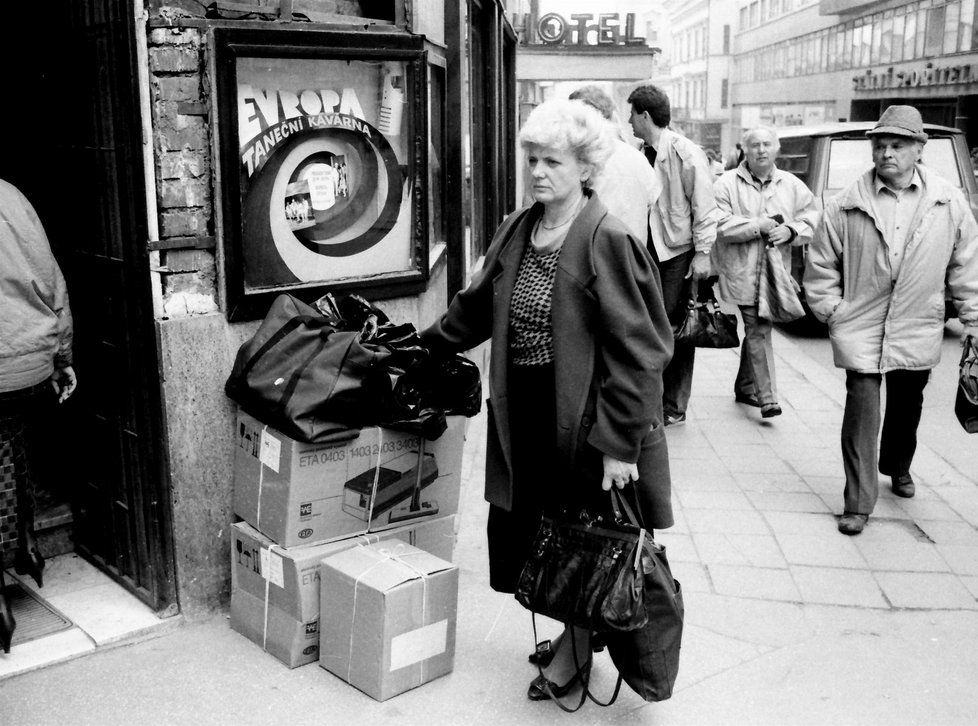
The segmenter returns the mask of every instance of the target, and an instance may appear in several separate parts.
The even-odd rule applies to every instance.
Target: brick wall
[[[216,263],[213,246],[214,224],[212,165],[207,78],[204,72],[206,47],[202,31],[197,28],[154,28],[148,35],[149,75],[154,133],[153,144],[157,164],[155,168],[160,239],[187,238],[187,248],[160,252],[160,274],[164,308],[179,292],[196,294],[213,301],[215,309],[218,298]],[[212,249],[193,249],[193,239]]]

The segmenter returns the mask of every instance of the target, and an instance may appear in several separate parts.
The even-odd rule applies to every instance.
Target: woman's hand
[[[67,366],[62,368],[56,368],[50,379],[52,386],[58,397],[58,403],[61,403],[71,396],[77,386],[76,374],[71,366]]]
[[[607,455],[603,455],[603,470],[602,489],[609,492],[613,484],[621,490],[630,481],[637,481],[639,477],[637,465],[633,463],[629,463],[615,459]]]

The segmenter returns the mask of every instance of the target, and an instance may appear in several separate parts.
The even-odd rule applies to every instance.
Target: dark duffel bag
[[[378,416],[362,384],[367,375],[381,367],[391,354],[388,347],[362,343],[360,332],[338,330],[336,319],[329,318],[291,295],[282,294],[275,299],[256,334],[239,348],[231,373],[225,385],[226,394],[252,416],[297,440],[315,443],[349,436],[349,426],[357,428],[377,422]]]

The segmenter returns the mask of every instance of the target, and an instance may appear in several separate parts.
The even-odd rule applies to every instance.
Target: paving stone
[[[823,534],[788,534],[779,532],[775,535],[787,561],[792,564],[855,569],[867,569],[868,565],[852,539],[835,531],[830,537]]]
[[[871,536],[877,528],[870,528],[858,537],[853,538],[854,543],[871,569],[883,571],[930,572],[948,572],[950,567],[935,545],[914,539],[908,535],[906,540],[897,541],[893,540],[875,539]]]
[[[916,520],[939,520],[959,522],[961,519],[957,512],[944,502],[935,498],[928,501],[915,497],[911,499],[902,499],[896,503]],[[927,492],[932,496],[936,496],[931,492]],[[918,492],[922,489],[918,487]]]
[[[747,495],[754,507],[762,511],[801,512],[820,512],[827,513],[832,511],[819,496],[810,492],[748,492]]]
[[[686,514],[689,529],[692,533],[703,532],[709,532],[735,534],[770,534],[767,523],[761,515],[755,511],[747,510],[718,510],[688,510]]]
[[[811,492],[811,489],[803,478],[793,473],[752,473],[736,472],[731,475],[740,488],[746,492]]]
[[[670,563],[677,562],[691,562],[700,563],[700,558],[696,549],[691,535],[676,533],[671,530],[655,533],[655,538],[658,543],[664,545],[667,549],[667,555]]]
[[[746,565],[773,568],[787,568],[787,563],[775,538],[771,535],[727,534],[721,533],[697,533],[691,536],[701,560],[708,563]]]
[[[978,576],[978,547],[963,545],[949,545],[939,544],[934,547],[953,572],[959,575]]]
[[[877,572],[875,577],[887,598],[894,607],[903,608],[947,609],[971,609],[978,610],[978,603],[974,597],[955,575],[938,573]]]
[[[765,520],[770,524],[772,531],[776,534],[785,534],[796,535],[800,534],[829,535],[837,536],[837,521],[834,516],[826,514],[765,511],[763,515]]]
[[[676,491],[676,493],[686,511],[694,509],[711,509],[720,508],[730,510],[755,510],[748,498],[741,491]]]
[[[792,473],[793,471],[786,463],[776,458],[754,458],[749,456],[739,455],[731,455],[724,458],[727,467],[731,472],[754,473],[766,474],[773,473]]]
[[[937,544],[961,545],[978,547],[978,529],[965,522],[953,522],[936,520],[918,521],[918,526]]]
[[[871,572],[862,570],[822,567],[793,566],[789,569],[805,602],[862,607],[884,608],[889,606]]]
[[[801,595],[790,575],[788,570],[735,565],[709,564],[707,566],[715,590],[718,594],[744,598],[797,602],[802,600]]]
[[[688,475],[684,476],[681,483],[682,489],[691,492],[740,492],[740,487],[737,482],[731,474],[723,473],[715,473],[702,476]],[[679,493],[674,487],[674,493],[678,495]]]

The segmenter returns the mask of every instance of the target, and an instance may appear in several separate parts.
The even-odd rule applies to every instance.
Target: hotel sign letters
[[[883,71],[866,70],[865,74],[853,76],[853,90],[860,91],[907,88],[926,86],[939,86],[975,82],[978,78],[978,66],[970,64],[936,67],[929,61],[922,70],[906,70],[896,71],[892,66]]]
[[[598,14],[596,24],[594,14],[571,14],[569,23],[563,16],[556,13],[547,13],[538,20],[536,32],[543,43],[549,45],[575,45],[580,46],[599,45],[645,45],[645,38],[635,36],[635,13],[626,13],[624,29],[620,23],[620,14]]]

